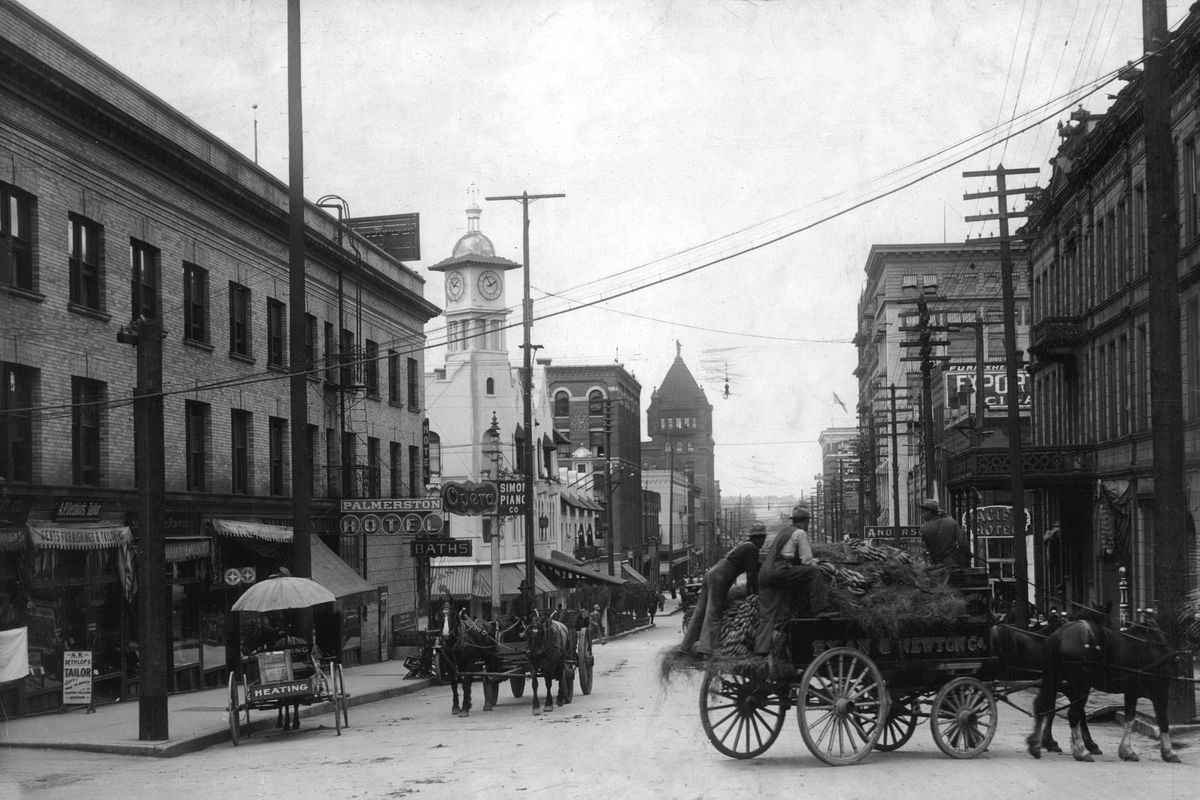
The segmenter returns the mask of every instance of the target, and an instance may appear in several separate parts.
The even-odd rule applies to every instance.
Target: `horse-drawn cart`
[[[787,624],[781,655],[768,658],[710,662],[703,678],[699,700],[701,721],[711,743],[719,752],[737,759],[752,758],[766,751],[780,735],[788,710],[794,707],[803,741],[814,756],[831,765],[853,765],[875,750],[895,750],[909,741],[922,719],[929,719],[931,734],[940,750],[953,758],[971,758],[986,750],[994,734],[997,714],[996,699],[990,687],[978,678],[991,656],[987,621],[961,621],[937,630],[887,637],[871,635],[852,619],[794,619]]]
[[[231,670],[228,682],[229,698],[227,714],[232,744],[238,745],[244,728],[250,728],[250,710],[277,711],[282,726],[290,716],[294,719],[293,727],[299,726],[299,707],[328,702],[332,704],[335,728],[339,737],[344,724],[348,726],[347,694],[341,664],[334,659],[320,657],[314,645],[312,631],[306,636],[287,635],[269,644],[269,648],[243,657],[237,669]],[[233,612],[271,613],[315,607],[334,600],[333,594],[311,580],[292,577],[273,577],[251,587],[232,607]]]

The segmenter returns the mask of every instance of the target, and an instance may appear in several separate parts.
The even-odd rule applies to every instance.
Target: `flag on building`
[[[849,413],[845,404],[837,394],[833,391],[833,398],[836,403],[842,408],[843,412]]]

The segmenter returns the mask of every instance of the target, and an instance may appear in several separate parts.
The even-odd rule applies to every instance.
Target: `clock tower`
[[[467,210],[468,230],[454,246],[451,257],[429,268],[444,273],[447,362],[475,359],[481,356],[507,356],[505,326],[509,312],[505,299],[505,276],[507,271],[521,268],[518,263],[496,256],[492,242],[479,230],[480,208],[474,203]]]

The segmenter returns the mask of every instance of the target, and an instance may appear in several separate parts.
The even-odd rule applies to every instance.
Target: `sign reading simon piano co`
[[[525,480],[501,480],[496,482],[498,490],[498,514],[502,516],[514,517],[523,515],[528,507],[525,501]]]

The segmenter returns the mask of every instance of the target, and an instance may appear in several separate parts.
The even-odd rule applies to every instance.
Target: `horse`
[[[473,674],[480,665],[487,671],[495,667],[497,659],[497,638],[487,623],[472,619],[463,609],[457,616],[447,614],[443,623],[443,644],[439,657],[452,689],[453,700],[452,716],[467,717],[472,706],[472,692]],[[491,711],[492,707],[487,690],[484,694],[484,711]],[[462,690],[462,701],[460,706],[459,697],[460,685]]]
[[[1167,644],[1165,635],[1156,627],[1138,624],[1128,631],[1119,631],[1091,620],[1073,620],[1065,624],[1049,636],[1045,644],[1046,663],[1039,692],[1035,701],[1035,727],[1026,740],[1028,753],[1039,759],[1041,731],[1052,713],[1056,693],[1063,690],[1070,702],[1068,720],[1071,727],[1072,756],[1078,761],[1091,762],[1100,749],[1090,752],[1083,741],[1081,728],[1086,700],[1091,689],[1124,694],[1125,725],[1118,753],[1122,761],[1140,760],[1130,743],[1137,702],[1143,696],[1151,699],[1160,733],[1160,755],[1165,762],[1178,763],[1179,759],[1173,750],[1167,714],[1168,692],[1179,654]]]
[[[539,714],[538,684],[537,677],[541,672],[545,683],[545,712],[551,712],[555,708],[552,696],[552,681],[558,680],[557,704],[561,706],[569,701],[566,694],[566,682],[568,678],[567,655],[574,648],[574,632],[561,622],[544,617],[540,611],[535,611],[526,630],[528,642],[527,654],[532,695],[532,714]]]

